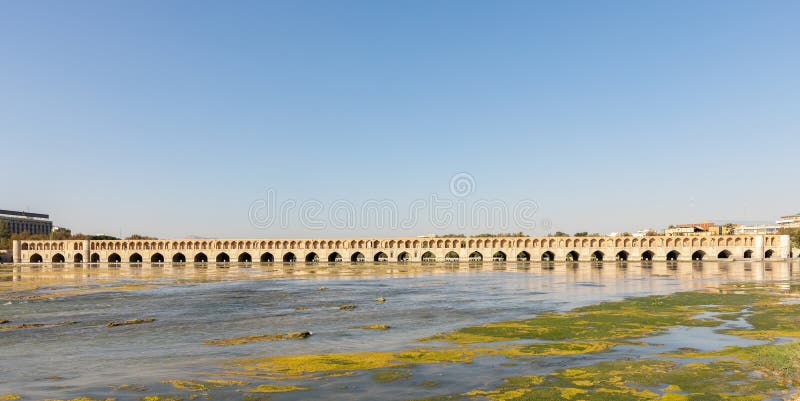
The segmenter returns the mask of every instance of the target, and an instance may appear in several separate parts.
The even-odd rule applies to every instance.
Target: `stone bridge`
[[[13,263],[179,263],[202,264],[254,263],[379,262],[452,262],[505,261],[619,261],[634,260],[657,261],[786,259],[792,257],[789,235],[724,235],[720,236],[571,237],[483,237],[449,238],[430,237],[335,239],[191,239],[173,240],[109,240],[13,241]]]

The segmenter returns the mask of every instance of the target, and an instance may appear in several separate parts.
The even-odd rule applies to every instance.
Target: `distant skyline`
[[[557,231],[631,231],[697,221],[769,222],[800,210],[798,153],[800,141],[800,3],[794,1],[616,2],[429,2],[305,1],[173,2],[7,1],[0,8],[0,134],[5,167],[0,192],[0,208],[48,213],[56,224],[84,233],[141,234],[163,237],[350,237],[524,231],[534,236]],[[270,189],[282,204],[320,205],[325,212],[344,202],[357,210],[366,204],[389,200],[403,213],[420,200],[430,203],[432,196],[469,205],[498,201],[511,210],[519,202],[535,203],[534,227],[439,226],[422,217],[409,227],[392,230],[368,223],[352,229],[311,228],[295,213],[287,226],[253,224],[251,211]],[[455,196],[450,181],[460,173],[471,177],[470,193]]]

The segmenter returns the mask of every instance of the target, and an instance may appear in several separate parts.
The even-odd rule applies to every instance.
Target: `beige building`
[[[14,263],[175,263],[206,264],[298,262],[415,262],[540,261],[588,261],[641,260],[656,261],[679,260],[783,259],[790,257],[790,241],[788,235],[706,235],[702,236],[592,237],[502,237],[480,238],[423,238],[415,237],[393,238],[323,239],[233,239],[113,240],[15,241],[12,246]]]

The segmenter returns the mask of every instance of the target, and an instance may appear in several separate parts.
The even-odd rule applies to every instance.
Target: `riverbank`
[[[135,278],[123,273],[111,278],[96,271],[34,272],[24,278],[18,270],[1,295],[15,297],[0,309],[0,318],[11,321],[1,325],[75,323],[7,330],[0,335],[0,348],[16,365],[0,367],[0,394],[15,394],[27,399],[90,397],[96,399],[136,400],[153,395],[166,399],[264,399],[280,400],[321,399],[614,399],[710,399],[712,390],[721,399],[777,399],[791,395],[796,384],[793,340],[797,334],[797,277],[790,265],[765,267],[733,263],[716,267],[688,263],[660,275],[635,263],[624,269],[581,264],[577,269],[467,269],[437,268],[394,271],[378,264],[360,272],[284,272],[226,271],[210,279],[174,273]],[[21,294],[65,291],[65,287],[97,284],[92,280],[109,280],[107,290],[23,300]],[[21,289],[12,283],[30,284],[38,274],[46,276],[40,287]],[[73,279],[60,282],[49,274],[66,274]],[[140,319],[136,324],[108,325]],[[712,383],[705,390],[696,383]]]

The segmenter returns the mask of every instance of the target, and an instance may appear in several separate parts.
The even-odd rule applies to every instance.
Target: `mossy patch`
[[[22,397],[18,395],[14,394],[3,394],[5,395],[0,395],[0,401],[11,401],[18,400],[22,399]]]
[[[307,390],[307,388],[290,385],[275,385],[265,384],[246,390],[246,392],[251,393],[272,393],[289,392],[294,391]]]
[[[225,380],[218,380],[214,379],[212,380],[197,381],[189,380],[173,380],[163,381],[163,383],[172,385],[175,389],[193,391],[205,391],[232,386],[243,386],[249,384],[249,383],[243,381]]]
[[[371,376],[373,380],[380,383],[384,383],[391,382],[411,377],[413,373],[407,369],[383,369],[373,372]]]
[[[529,339],[560,341],[568,340],[615,341],[650,336],[662,333],[670,328],[680,326],[702,326],[713,327],[719,325],[718,320],[694,318],[696,315],[711,308],[718,309],[722,307],[737,311],[769,296],[758,294],[728,294],[717,292],[687,292],[663,296],[653,296],[630,298],[622,301],[606,302],[574,309],[568,312],[558,312],[543,313],[531,319],[505,321],[463,328],[451,333],[439,334],[420,341],[439,341],[464,344]]]
[[[245,344],[257,342],[282,341],[285,340],[296,340],[308,338],[312,333],[308,331],[304,331],[300,332],[294,332],[282,334],[272,334],[253,336],[248,336],[236,337],[225,339],[217,339],[204,341],[203,344],[221,346]]]
[[[362,329],[367,330],[389,330],[391,327],[389,325],[381,324],[372,324],[370,325],[361,326],[358,328]]]

